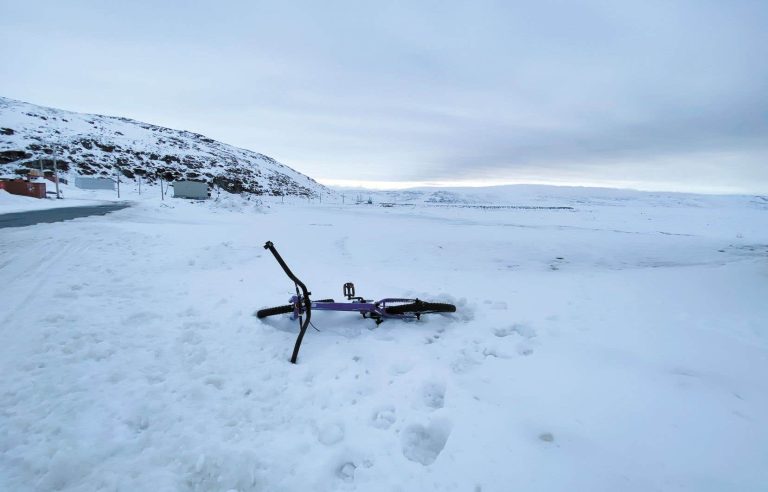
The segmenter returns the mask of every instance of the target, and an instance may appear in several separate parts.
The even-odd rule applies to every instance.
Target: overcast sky
[[[636,187],[661,190],[768,193],[768,1],[708,0],[577,1],[355,2],[165,1],[85,2],[73,0],[50,2],[0,0],[0,95],[69,110],[124,116],[152,123],[199,132],[219,140],[266,154],[325,183],[377,183],[388,186],[423,183],[494,184],[525,182]]]

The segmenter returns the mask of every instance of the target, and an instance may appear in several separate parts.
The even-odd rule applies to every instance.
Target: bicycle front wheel
[[[415,301],[417,302],[394,306],[386,307],[384,311],[388,314],[398,315],[407,314],[418,314],[441,313],[451,313],[456,311],[456,306],[448,303],[439,303],[420,301]]]

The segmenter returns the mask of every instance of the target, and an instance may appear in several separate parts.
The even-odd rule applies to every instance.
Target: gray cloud
[[[768,3],[757,1],[606,2],[595,0],[579,2],[238,2],[131,2],[109,5],[99,2],[3,2],[0,23],[0,50],[6,75],[0,78],[2,95],[72,110],[116,114],[204,133],[220,140],[267,153],[317,178],[376,180],[518,179],[525,176],[560,182],[615,182],[618,175],[640,186],[707,190],[707,184],[727,182],[732,190],[768,191],[766,144],[768,140],[768,29]]]

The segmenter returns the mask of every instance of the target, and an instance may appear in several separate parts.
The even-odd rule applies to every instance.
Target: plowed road
[[[0,228],[21,227],[33,225],[41,223],[49,223],[63,221],[96,215],[105,215],[109,213],[129,207],[129,204],[105,204],[99,205],[56,208],[4,214],[0,214]]]

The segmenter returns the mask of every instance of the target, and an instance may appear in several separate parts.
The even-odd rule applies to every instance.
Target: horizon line
[[[543,186],[581,188],[597,188],[649,192],[693,194],[716,195],[761,195],[768,194],[768,190],[747,190],[739,187],[729,186],[698,186],[682,187],[669,184],[661,184],[625,181],[588,181],[577,180],[567,181],[545,180],[484,180],[480,179],[412,181],[400,180],[391,181],[324,178],[314,178],[316,182],[329,187],[337,188],[364,189],[374,191],[390,191],[420,188],[488,188],[506,186]]]

